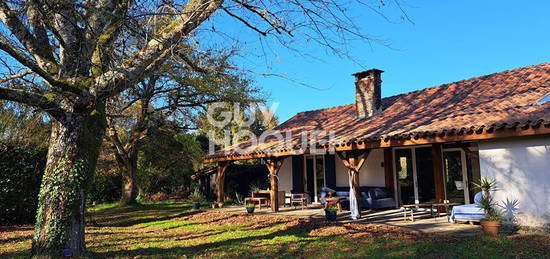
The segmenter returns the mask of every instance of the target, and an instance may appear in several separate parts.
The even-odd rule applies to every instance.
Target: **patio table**
[[[254,205],[257,202],[259,206],[260,210],[262,208],[262,204],[265,206],[263,207],[268,207],[269,201],[269,199],[265,197],[248,197],[246,198],[245,199],[245,205],[248,202],[252,202]]]
[[[245,204],[246,202],[246,201],[250,201],[254,203],[256,203],[256,201],[259,205],[260,210],[261,209],[263,204],[265,207],[269,207],[271,204],[270,205],[271,197],[271,191],[267,190],[260,190],[256,191],[251,191],[252,197],[245,198]]]

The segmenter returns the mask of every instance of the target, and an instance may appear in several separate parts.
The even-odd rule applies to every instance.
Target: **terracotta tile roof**
[[[480,131],[494,128],[533,125],[550,126],[550,104],[535,105],[535,102],[550,92],[550,63],[535,65],[501,72],[419,90],[382,99],[383,111],[367,119],[356,119],[355,104],[333,107],[324,109],[300,112],[274,129],[284,134],[292,134],[293,143],[297,144],[302,133],[309,133],[315,130],[333,131],[335,136],[329,143],[336,145],[357,141],[378,141],[390,138],[400,138],[410,136],[420,136],[447,132],[470,131]],[[273,140],[262,146],[251,143],[242,143],[240,148],[250,147],[250,153],[285,150],[284,142]],[[326,136],[321,134],[318,139]]]

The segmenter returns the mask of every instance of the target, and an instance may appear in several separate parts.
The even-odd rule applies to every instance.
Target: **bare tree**
[[[5,77],[0,80],[0,99],[13,101],[35,107],[51,116],[52,126],[47,163],[39,196],[39,206],[33,241],[33,255],[39,257],[58,257],[63,249],[70,249],[75,257],[85,255],[84,234],[85,230],[85,186],[96,165],[99,149],[107,124],[106,108],[107,100],[131,88],[161,66],[165,60],[175,54],[183,39],[207,40],[210,33],[223,34],[215,29],[214,24],[232,19],[264,36],[271,36],[282,43],[285,39],[313,41],[339,54],[349,39],[370,39],[348,18],[346,8],[352,1],[320,0],[193,0],[187,1],[147,0],[4,0],[0,2],[0,49],[3,53],[0,59]],[[141,31],[143,17],[165,19],[153,33]],[[125,40],[130,33],[143,34],[144,44]],[[231,46],[230,40],[239,36],[226,35],[226,40],[217,42]]]

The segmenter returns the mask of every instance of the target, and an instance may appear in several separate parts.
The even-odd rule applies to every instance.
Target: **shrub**
[[[199,203],[205,200],[204,199],[204,198],[202,194],[197,190],[194,191],[194,192],[189,195],[189,199],[193,202]]]
[[[25,224],[29,224],[34,223],[37,209],[37,201],[41,180],[46,162],[46,156],[47,152],[46,148],[41,148],[28,145],[21,145],[17,143],[8,143],[0,142],[0,221],[0,225]]]
[[[89,189],[87,196],[87,200],[88,204],[97,203],[107,203],[116,202],[120,200],[121,194],[121,177],[119,173],[115,171],[113,172],[102,172],[97,169],[90,182]]]

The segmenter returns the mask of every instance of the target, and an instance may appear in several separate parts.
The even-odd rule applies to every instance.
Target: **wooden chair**
[[[307,208],[308,194],[304,193],[298,193],[296,194],[291,194],[290,203],[291,206],[294,206],[295,210],[296,208],[296,204],[302,205],[301,206],[302,209]]]

